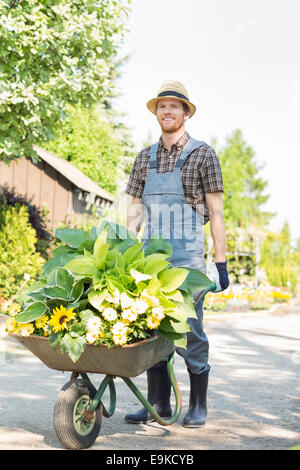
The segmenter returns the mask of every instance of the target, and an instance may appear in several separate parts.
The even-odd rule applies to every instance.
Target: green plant
[[[143,249],[143,244],[123,226],[104,220],[100,227],[93,227],[90,232],[76,229],[57,229],[56,236],[65,244],[54,250],[52,259],[44,265],[43,273],[38,282],[19,299],[22,304],[22,311],[8,321],[8,332],[16,331],[22,334],[48,334],[50,343],[54,346],[60,345],[62,352],[67,352],[74,362],[80,357],[87,343],[104,344],[109,347],[133,343],[153,335],[155,331],[165,336],[178,347],[186,348],[186,332],[190,331],[188,318],[196,317],[193,301],[193,292],[209,290],[213,285],[207,277],[194,269],[173,267],[168,260],[172,252],[172,247],[161,238],[152,240],[148,248]]]
[[[2,296],[8,298],[16,294],[24,284],[24,274],[27,279],[28,285],[32,284],[36,278],[42,271],[42,266],[45,260],[36,252],[35,245],[37,240],[35,231],[28,222],[29,214],[26,206],[17,204],[14,206],[9,206],[4,199],[0,207],[0,287]]]
[[[68,117],[61,128],[57,133],[57,139],[43,143],[43,147],[55,153],[64,159],[70,162],[103,188],[105,190],[112,194],[116,192],[118,185],[118,178],[123,176],[120,170],[120,164],[123,159],[125,144],[120,138],[112,123],[107,118],[104,109],[99,106],[91,109],[84,109],[79,106],[75,107],[67,106]]]
[[[86,107],[112,96],[115,81],[111,79],[115,64],[119,41],[124,34],[124,26],[128,13],[128,2],[121,0],[95,2],[91,0],[32,0],[14,1],[0,1],[0,15],[1,19],[0,34],[1,91],[0,96],[0,128],[1,132],[0,147],[0,158],[6,162],[24,156],[38,158],[32,146],[39,142],[52,139],[66,117],[66,104],[79,103]]]
[[[272,286],[288,288],[290,292],[296,292],[298,281],[298,268],[297,260],[292,250],[289,224],[286,222],[279,233],[275,233],[269,232],[264,241],[261,248],[261,259],[260,264],[265,270],[269,281]]]
[[[42,258],[48,259],[48,253],[50,249],[51,241],[53,238],[49,232],[47,225],[47,215],[49,211],[44,208],[39,208],[35,205],[29,200],[27,198],[15,193],[14,189],[9,189],[5,186],[0,188],[0,205],[4,204],[9,206],[13,206],[17,204],[26,206],[28,211],[29,216],[28,221],[31,226],[35,230],[37,239],[36,242],[36,250],[44,257]]]

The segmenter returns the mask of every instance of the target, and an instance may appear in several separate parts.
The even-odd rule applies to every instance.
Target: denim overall
[[[182,267],[191,267],[205,273],[206,269],[204,258],[204,217],[200,214],[189,204],[184,195],[181,174],[181,170],[189,154],[205,143],[190,138],[184,147],[176,163],[172,172],[162,173],[157,173],[157,158],[158,142],[152,146],[149,153],[150,163],[150,169],[146,179],[142,200],[145,207],[146,217],[146,224],[142,239],[145,249],[149,244],[152,238],[160,234],[173,248],[173,253],[170,260],[173,266]],[[189,323],[192,331],[187,333],[187,349],[177,348],[176,352],[183,357],[188,368],[192,374],[200,374],[209,370],[208,359],[208,352],[209,346],[207,337],[203,330],[203,317],[202,304],[197,306],[196,312],[199,319],[190,318]],[[194,298],[199,294],[195,293]]]

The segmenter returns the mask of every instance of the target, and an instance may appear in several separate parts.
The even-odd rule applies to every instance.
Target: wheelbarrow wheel
[[[56,434],[61,443],[68,449],[81,449],[90,447],[95,441],[101,429],[102,417],[102,405],[98,406],[93,415],[87,417],[83,412],[88,408],[96,393],[95,387],[90,382],[80,379],[70,381],[64,385],[58,394],[54,406],[53,421]]]

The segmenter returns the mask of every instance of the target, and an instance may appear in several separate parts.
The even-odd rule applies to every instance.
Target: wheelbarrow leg
[[[107,374],[101,383],[97,392],[90,406],[85,412],[86,416],[92,415],[100,403],[101,403],[103,410],[103,415],[106,417],[111,417],[115,411],[116,403],[116,392],[114,382],[115,377]],[[103,395],[107,386],[109,386],[110,396],[110,405],[108,411],[101,401]]]
[[[141,402],[151,415],[158,423],[164,426],[170,425],[174,423],[178,418],[180,414],[182,406],[182,398],[175,375],[173,366],[174,362],[174,352],[168,358],[168,365],[167,363],[168,372],[171,382],[172,387],[175,395],[176,400],[176,404],[175,411],[173,415],[170,419],[165,420],[159,415],[155,409],[134,384],[130,378],[126,377],[121,377],[124,381],[136,396]]]

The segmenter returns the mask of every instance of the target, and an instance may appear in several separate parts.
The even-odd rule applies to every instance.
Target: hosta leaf
[[[67,353],[73,362],[74,364],[78,360],[84,351],[86,345],[86,341],[84,336],[74,337],[70,336],[72,335],[68,333],[63,336],[63,337],[60,342],[60,348],[62,353]]]
[[[119,242],[131,238],[136,237],[122,225],[120,225],[110,221],[107,221],[107,231],[108,239]]]
[[[195,293],[209,288],[214,286],[214,282],[213,282],[204,274],[198,270],[197,270],[193,268],[183,268],[188,271],[188,274],[184,282],[180,287],[182,290],[186,289],[193,293]]]
[[[112,294],[114,291],[118,290],[120,292],[124,291],[124,288],[122,284],[115,279],[110,278],[108,279],[107,280],[107,285]]]
[[[94,247],[94,255],[96,255],[96,253],[101,246],[103,245],[107,245],[106,241],[107,237],[107,231],[105,227],[104,229],[98,236],[95,242]]]
[[[83,299],[81,300],[68,305],[69,310],[71,308],[73,308],[74,310],[78,309],[78,311],[80,311],[86,307],[88,303],[88,299]]]
[[[155,296],[160,290],[160,283],[158,279],[156,274],[154,274],[147,287],[147,292],[151,295]]]
[[[198,318],[194,306],[194,302],[192,298],[192,301],[187,301],[187,299],[186,298],[184,302],[180,302],[176,301],[175,302],[178,308],[184,310],[189,318]]]
[[[84,289],[84,284],[82,280],[78,280],[80,281],[75,282],[72,287],[69,296],[69,300],[75,303],[76,302],[78,301],[83,293]]]
[[[160,236],[157,238],[153,238],[150,243],[148,247],[145,250],[145,255],[148,255],[156,253],[163,253],[168,255],[170,258],[173,252],[173,248],[171,244],[167,242]]]
[[[87,309],[80,312],[79,315],[83,323],[84,322],[86,324],[88,320],[94,317],[94,312],[88,309]]]
[[[31,322],[38,319],[42,317],[42,315],[48,311],[48,308],[46,304],[42,302],[34,302],[26,307],[20,314],[16,315],[15,320],[20,323],[26,323]]]
[[[109,245],[107,244],[98,244],[97,246],[98,239],[97,242],[95,244],[94,250],[94,254],[96,262],[96,267],[101,270],[104,269],[107,255],[109,249]]]
[[[70,333],[72,337],[78,337],[84,335],[87,331],[86,325],[84,322],[80,322],[73,325],[69,328]]]
[[[176,291],[168,292],[167,297],[172,300],[180,302],[184,302],[184,299],[183,294],[179,291],[181,290],[174,290]]]
[[[94,257],[84,256],[78,256],[77,258],[73,260],[66,264],[65,268],[71,271],[72,273],[81,274],[85,276],[92,276],[90,277],[97,275],[98,270],[97,269],[96,265],[96,261]]]
[[[64,228],[66,229],[56,229],[56,237],[67,245],[73,248],[78,248],[79,246],[90,238],[88,233],[82,230],[69,228]]]
[[[118,262],[118,256],[121,254],[115,249],[110,249],[107,253],[106,259],[106,263],[105,265],[107,270],[111,269],[115,268],[114,267]]]
[[[144,243],[138,243],[128,248],[123,254],[123,258],[126,265],[129,265],[143,257],[143,252],[141,251],[143,244]]]
[[[64,268],[58,268],[56,272],[55,277],[56,285],[57,285],[69,291],[71,290],[74,282],[74,277],[72,273],[68,270]]]
[[[167,292],[171,292],[178,288],[179,288],[186,278],[188,274],[188,272],[186,269],[174,267],[166,270],[159,274],[158,278],[161,284],[161,290]]]
[[[54,269],[60,266],[64,266],[65,265],[70,261],[77,258],[78,256],[80,256],[75,253],[65,253],[54,257],[48,261],[43,265],[43,271],[45,276],[47,276]]]
[[[36,282],[26,289],[25,288],[22,292],[25,294],[28,294],[35,291],[39,290],[42,287],[46,285],[46,280],[44,279],[43,279],[36,281]]]
[[[62,245],[55,249],[51,252],[52,256],[55,257],[63,254],[70,253],[75,253],[76,251],[75,249],[66,245]]]
[[[144,261],[144,269],[143,271],[148,274],[152,274],[161,272],[162,271],[167,268],[170,264],[169,262],[164,259],[154,255],[149,255],[151,256],[146,257]],[[165,256],[167,255],[163,255],[161,256]],[[148,259],[151,258],[150,260]]]
[[[138,271],[132,268],[131,270],[130,268],[130,274],[135,280],[136,284],[140,283],[139,282],[152,279],[152,275],[145,274]]]
[[[104,233],[103,238],[104,242],[106,239],[106,228],[108,224],[108,221],[104,220],[105,221],[102,221],[99,227],[92,226],[90,233],[90,238],[94,241],[98,240],[97,239],[103,231],[105,231],[105,235]]]
[[[160,325],[160,329],[167,332],[181,333],[185,333],[191,331],[191,329],[186,319],[187,318],[185,318],[181,320],[176,320],[169,317],[165,317],[161,322]]]
[[[170,342],[174,344],[174,346],[182,348],[187,349],[187,341],[186,334],[177,333],[165,332],[159,328],[158,327],[158,332],[162,335],[166,337]]]
[[[42,290],[38,290],[33,292],[32,292],[28,294],[28,297],[36,300],[45,301],[47,297],[40,291]]]
[[[49,340],[48,340],[51,347],[56,348],[59,343],[63,335],[63,333],[61,332],[56,333],[52,331],[49,337]]]
[[[159,301],[162,307],[166,309],[169,309],[176,308],[176,303],[172,300],[165,296],[161,293],[158,294]],[[154,294],[150,294],[149,287],[148,285],[147,289],[147,293],[148,291],[150,295],[156,295]]]
[[[41,289],[41,292],[48,298],[53,299],[64,300],[68,300],[68,291],[65,289],[59,286],[55,285],[56,286],[46,286]]]
[[[125,240],[116,245],[116,249],[122,254],[130,247],[136,244],[136,241],[133,239],[128,239],[126,240]]]

